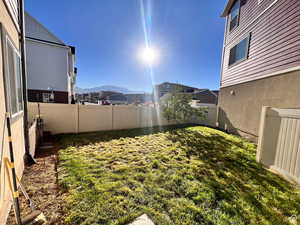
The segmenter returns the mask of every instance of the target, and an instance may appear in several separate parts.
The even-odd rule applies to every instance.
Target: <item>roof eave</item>
[[[236,0],[228,0],[224,10],[222,14],[221,13],[221,17],[227,17],[229,15],[230,11],[231,8],[235,1]]]

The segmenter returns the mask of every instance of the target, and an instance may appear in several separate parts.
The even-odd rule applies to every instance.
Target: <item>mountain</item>
[[[102,86],[90,88],[83,88],[77,87],[75,88],[75,92],[79,94],[84,93],[98,92],[103,91],[110,91],[119,92],[125,94],[131,94],[136,93],[134,94],[143,93],[145,92],[137,91],[132,91],[126,88],[122,87],[115,86],[111,85],[104,85]]]

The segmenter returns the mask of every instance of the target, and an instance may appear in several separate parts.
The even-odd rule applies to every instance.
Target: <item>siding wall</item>
[[[260,5],[257,0],[241,0],[240,18],[238,27],[226,35],[225,40],[225,46],[223,67],[221,83],[221,87],[229,86],[266,77],[280,71],[300,66],[300,0],[264,0]],[[248,59],[230,67],[228,67],[230,49],[240,41],[246,37],[251,31],[251,38]]]
[[[28,76],[27,81],[28,89],[39,90],[48,90],[49,87],[52,87],[54,91],[63,91],[68,92],[68,48],[63,46],[57,46],[39,42],[28,39],[26,40],[27,68],[27,74]]]
[[[5,157],[9,157],[9,148],[7,138],[7,127],[5,123],[4,124],[6,108],[5,104],[4,77],[4,68],[2,54],[3,47],[2,38],[1,36],[3,32],[2,28],[4,28],[9,36],[11,40],[17,48],[19,48],[18,31],[8,11],[9,7],[4,4],[9,1],[0,0],[0,21],[1,25],[0,34],[0,156],[2,160]],[[15,159],[15,165],[17,174],[20,178],[23,172],[24,166],[23,162],[24,148],[23,116],[21,114],[19,117],[15,118],[12,124],[12,134],[13,144]],[[0,225],[5,225],[8,213],[11,208],[12,199],[10,191],[8,187],[7,176],[4,171],[4,165],[0,159]]]

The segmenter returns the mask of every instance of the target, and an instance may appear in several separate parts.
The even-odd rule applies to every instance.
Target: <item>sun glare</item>
[[[158,59],[158,55],[156,50],[152,48],[148,47],[147,47],[143,49],[142,49],[140,53],[140,59],[141,59],[143,63],[150,65],[152,65],[156,63]]]

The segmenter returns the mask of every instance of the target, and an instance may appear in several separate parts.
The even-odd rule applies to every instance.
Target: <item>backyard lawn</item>
[[[233,224],[268,224],[273,225],[300,224],[300,192],[295,187],[278,176],[266,170],[255,161],[256,146],[242,139],[213,129],[198,126],[185,128],[142,129],[95,133],[78,135],[63,135],[58,137],[60,144],[58,168],[58,181],[61,189],[67,192],[65,224],[127,224],[139,216],[145,213],[151,218],[156,225]]]

